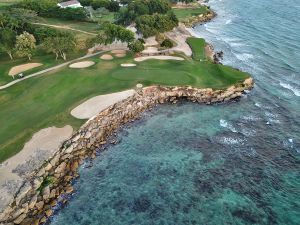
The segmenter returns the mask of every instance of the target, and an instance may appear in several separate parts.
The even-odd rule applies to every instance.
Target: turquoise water
[[[218,17],[211,23],[194,28],[197,35],[204,37],[215,45],[217,50],[223,50],[225,54],[223,63],[237,67],[253,74],[256,81],[255,89],[237,102],[208,106],[182,102],[177,105],[163,105],[150,112],[145,113],[140,120],[123,128],[117,136],[119,143],[100,152],[95,160],[86,162],[80,169],[80,177],[74,184],[75,191],[68,204],[59,210],[49,223],[53,225],[78,224],[130,225],[241,224],[270,224],[295,225],[300,224],[300,56],[300,2],[295,0],[277,1],[255,0],[251,1],[223,0],[208,3],[218,12]]]

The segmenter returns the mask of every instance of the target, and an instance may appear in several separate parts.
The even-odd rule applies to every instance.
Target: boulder
[[[18,206],[20,202],[27,194],[32,188],[30,183],[28,182],[26,182],[21,188],[18,193],[15,199],[16,205]]]
[[[38,210],[41,210],[42,209],[44,205],[44,201],[40,201],[35,204],[37,205],[35,205]]]
[[[44,200],[48,200],[50,196],[50,188],[51,187],[47,186],[43,189],[42,195]]]
[[[18,218],[14,220],[15,225],[16,224],[19,224],[25,219],[27,215],[25,214],[21,214]]]
[[[64,171],[66,167],[66,162],[62,162],[55,170],[55,173],[59,173],[59,174],[63,172],[64,172]]]
[[[34,195],[31,199],[28,206],[30,208],[28,209],[33,209],[37,201],[37,195]]]

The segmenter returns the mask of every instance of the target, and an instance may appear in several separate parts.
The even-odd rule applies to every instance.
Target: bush
[[[144,50],[144,46],[142,42],[139,40],[137,40],[128,44],[128,47],[132,52],[137,53],[138,53]]]
[[[168,38],[166,39],[161,43],[161,47],[170,48],[174,47],[173,46],[173,42],[169,39]]]
[[[178,20],[173,12],[169,12],[169,13],[165,15],[161,14],[145,15],[141,16],[136,19],[136,27],[139,33],[141,33],[145,38],[161,33],[171,30],[178,25]]]
[[[60,31],[59,31],[56,29],[48,27],[42,26],[40,27],[38,27],[32,30],[32,32],[35,37],[38,44],[42,43],[46,38],[50,37],[54,37],[58,35]]]
[[[27,9],[34,11],[40,16],[47,17],[51,17],[62,18],[72,20],[86,20],[87,18],[87,13],[85,9],[83,8],[61,8],[57,6],[58,1],[56,0],[22,0],[21,2],[17,3],[15,7],[17,7]]]

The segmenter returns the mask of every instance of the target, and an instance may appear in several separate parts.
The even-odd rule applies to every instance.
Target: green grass
[[[138,83],[149,85],[157,84],[170,86],[181,85],[190,85],[203,88],[225,88],[238,82],[242,82],[249,75],[227,66],[215,64],[206,61],[200,62],[188,58],[184,61],[166,61],[150,60],[137,63],[137,67],[129,68],[121,68],[120,63],[134,63],[132,55],[128,55],[126,58],[104,61],[96,57],[90,58],[97,63],[90,68],[82,69],[71,69],[67,67],[58,70],[44,75],[26,80],[0,92],[0,162],[10,157],[18,152],[22,149],[25,142],[29,140],[34,133],[41,129],[51,126],[56,126],[60,127],[69,124],[76,130],[86,121],[73,118],[70,114],[71,110],[82,102],[89,98],[97,95],[110,93],[124,90],[132,88]]]
[[[64,62],[62,59],[55,60],[55,55],[53,54],[45,54],[45,53],[41,51],[37,51],[37,52],[33,57],[31,61],[30,61],[26,58],[17,58],[13,60],[10,60],[9,56],[6,54],[0,54],[0,86],[15,80],[13,78],[13,77],[8,75],[9,72],[12,67],[23,64],[30,63],[42,63],[43,65],[36,68],[31,69],[24,72],[23,73],[25,76],[56,65],[60,64]],[[69,60],[80,57],[81,56],[85,54],[81,51],[70,54],[68,56],[68,60]]]
[[[181,22],[182,22],[189,18],[193,16],[198,16],[198,15],[207,13],[210,10],[205,6],[200,6],[202,7],[192,8],[183,8],[181,9],[177,8],[173,9],[173,10],[175,14],[179,20]]]
[[[66,20],[59,18],[46,18],[42,17],[38,22],[52,25],[63,26],[67,27],[84,31],[94,33],[92,32],[96,32],[99,27],[97,23],[89,22],[78,21],[70,20]]]
[[[90,22],[78,21],[70,20],[66,20],[59,18],[46,18],[42,17],[44,18],[40,18],[39,23],[44,23],[52,25],[63,26],[68,27],[74,29],[80,30],[92,33],[97,33],[98,29],[99,31],[99,27],[98,23]],[[98,20],[102,21],[105,21],[112,22],[114,18],[114,13],[111,12],[106,15],[105,15]]]
[[[206,43],[204,39],[200,38],[191,37],[187,39],[187,42],[192,49],[192,58],[197,61],[205,60],[206,58],[205,53],[205,49]]]

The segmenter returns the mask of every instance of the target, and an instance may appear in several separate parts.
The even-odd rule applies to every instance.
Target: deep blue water
[[[163,105],[143,115],[142,119],[122,129],[118,136],[119,144],[111,146],[94,160],[92,167],[80,167],[80,177],[74,185],[75,192],[69,203],[52,218],[52,225],[76,224],[127,225],[244,224],[300,224],[300,42],[300,0],[294,0],[242,0],[209,1],[211,6],[218,14],[217,18],[204,26],[199,26],[194,29],[198,36],[204,37],[218,49],[225,52],[223,64],[228,64],[251,73],[257,81],[254,90],[239,101],[221,105],[207,106],[183,102],[177,105]]]

